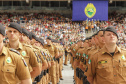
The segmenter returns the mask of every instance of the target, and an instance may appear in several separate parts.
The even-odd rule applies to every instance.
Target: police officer
[[[45,78],[47,78],[47,74],[48,64],[46,59],[43,53],[45,53],[43,48],[42,50],[40,46],[41,45],[41,41],[40,38],[37,37],[32,39],[37,41],[34,41],[34,44],[36,44],[32,46],[36,49],[37,49],[37,50],[42,61],[42,70],[44,71],[44,75],[42,79],[42,81],[43,79],[42,84],[45,84],[49,81]],[[49,54],[45,55],[48,56],[49,56]],[[39,84],[41,84],[40,82]],[[36,45],[37,46],[35,46],[35,45]]]
[[[76,56],[76,54],[81,45],[81,41],[79,40],[73,49],[73,57],[75,58]],[[73,62],[74,74],[74,79],[77,84],[76,70],[75,62],[74,61],[77,61],[75,59],[74,60]]]
[[[52,84],[57,84],[56,79],[56,58],[54,58],[59,56],[59,54],[57,48],[53,45],[51,41],[51,37],[47,37],[46,41],[47,43],[48,44],[44,45],[44,48],[48,49],[48,50],[52,56],[53,57],[53,61],[51,63],[52,67],[51,65],[50,72]]]
[[[30,79],[30,74],[26,63],[23,57],[21,57],[19,52],[13,49],[9,49],[5,47],[3,43],[3,39],[5,38],[5,29],[0,23],[0,58],[1,56],[0,63],[0,76],[1,74],[0,79],[0,83],[3,84],[14,84],[18,83],[14,80],[16,80],[16,76],[18,77],[21,83],[22,84],[32,84],[31,77]]]
[[[104,34],[104,36],[105,46],[94,54],[90,60],[90,62],[88,66],[88,67],[92,68],[85,73],[85,74],[87,77],[88,81],[92,84],[93,84],[94,78],[96,83],[97,84],[124,84],[126,83],[126,79],[125,72],[126,74],[125,70],[126,72],[125,66],[125,62],[126,58],[125,60],[126,54],[125,56],[126,50],[124,49],[120,49],[116,44],[118,38],[117,31],[112,27],[107,27],[103,34]]]
[[[41,71],[39,65],[39,64],[35,55],[31,47],[30,46],[26,46],[26,45],[20,43],[19,40],[20,35],[21,37],[22,29],[19,24],[15,23],[10,23],[10,24],[7,28],[7,29],[6,33],[9,40],[9,43],[7,45],[8,48],[13,48],[20,52],[22,57],[24,57],[25,60],[28,65],[29,70],[31,75],[31,78],[33,78],[39,75]],[[32,71],[31,72],[30,65],[32,67]]]
[[[81,80],[80,75],[80,73],[79,75],[80,71],[80,66],[79,68],[81,58],[83,54],[83,47],[84,49],[83,42],[85,41],[81,40],[80,39],[79,46],[78,44],[79,48],[76,53],[74,64],[74,65],[76,68],[76,84],[80,84],[80,78]]]
[[[57,51],[59,54],[59,56],[58,54],[56,58],[55,56],[56,60],[56,80],[58,84],[59,82],[59,61],[61,53],[60,49],[61,51],[61,49],[59,45],[58,46],[58,41],[54,39],[52,39],[52,42],[55,47],[56,47]]]
[[[22,33],[19,40],[20,40],[21,43],[24,43],[30,45],[29,35],[31,34],[29,34],[30,32],[24,28],[22,28]]]
[[[65,60],[64,65],[67,65],[69,56],[69,51],[70,53],[69,48],[69,46],[66,46],[65,51]]]

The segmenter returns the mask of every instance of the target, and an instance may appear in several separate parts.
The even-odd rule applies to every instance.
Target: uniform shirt
[[[4,47],[3,46],[2,52],[0,54],[0,84],[16,84],[16,77],[17,77],[21,80],[29,79],[30,77],[30,75],[27,65],[24,60],[23,57],[22,57],[16,53],[12,51],[11,52],[8,48]]]
[[[75,44],[72,44],[70,48],[71,52],[72,56],[73,55],[74,49],[73,48]]]
[[[44,54],[45,54],[45,59],[48,61],[46,62],[53,61],[53,57],[52,56],[47,49],[42,49]]]
[[[82,67],[86,68],[88,66],[86,66],[88,59],[88,52],[93,48],[91,47],[87,48],[85,48],[83,52],[84,64],[84,66]]]
[[[85,75],[89,77],[93,77],[96,81],[96,84],[126,84],[126,50],[122,49],[121,49],[118,47],[117,46],[113,57],[108,51],[106,47],[104,45],[104,47],[94,54],[92,57],[88,67],[92,68],[88,70],[85,74]]]
[[[77,68],[79,65],[83,55],[83,51],[84,47],[81,48],[80,47],[76,53],[76,57],[74,58],[76,58]]]
[[[78,52],[79,47],[76,43],[75,47],[73,47],[73,57],[75,57],[77,50]]]
[[[49,53],[53,56],[51,57],[56,57],[54,56],[58,53],[58,49],[53,45],[44,45],[44,48],[48,49]]]
[[[37,51],[37,53],[39,57],[43,64],[45,61],[45,59],[43,54],[43,50],[39,47],[33,46],[33,49],[34,47]]]
[[[35,54],[30,46],[23,44],[19,43],[19,45],[17,49],[16,50],[20,52],[21,55],[25,60],[28,66],[29,69],[31,65],[31,67],[35,67],[39,66],[39,64],[37,60],[37,56],[36,58]],[[7,45],[8,48],[10,48],[9,42]],[[29,70],[30,72],[30,69]]]
[[[96,53],[100,48],[97,46],[93,46],[87,51],[86,56],[87,54],[86,64],[87,66],[89,61],[90,63],[90,60],[94,53]]]

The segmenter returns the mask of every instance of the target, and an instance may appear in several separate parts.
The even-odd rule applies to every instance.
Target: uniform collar
[[[19,45],[17,49],[15,50],[22,50],[22,43],[19,42]],[[9,42],[7,45],[8,48],[11,48]]]
[[[5,55],[7,55],[7,48],[6,50],[5,46],[3,46],[2,51],[0,54],[0,56]]]
[[[102,54],[108,53],[109,55],[109,53],[107,49],[105,45],[102,49]],[[121,49],[117,46],[116,45],[115,53],[121,53]]]

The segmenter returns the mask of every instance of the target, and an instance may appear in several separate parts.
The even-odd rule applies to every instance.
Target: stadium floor
[[[69,60],[68,62],[68,66],[64,66],[63,64],[63,72],[62,70],[63,78],[65,80],[60,80],[60,84],[74,84],[73,79],[74,74],[74,70],[72,70],[71,65]],[[90,32],[87,34],[86,33],[86,37],[88,37],[92,35],[94,33]],[[64,59],[65,61],[65,58]]]
[[[70,61],[68,61],[68,65],[66,66],[63,65],[63,69],[62,73],[63,77],[64,80],[60,80],[60,84],[74,84],[73,81],[74,70],[72,70],[71,66]]]

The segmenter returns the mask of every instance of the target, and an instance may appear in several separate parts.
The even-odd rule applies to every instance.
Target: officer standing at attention
[[[3,40],[5,37],[5,29],[0,23],[0,83],[3,84],[16,84],[17,82],[15,81],[17,76],[20,80],[21,84],[32,84],[32,83],[29,71],[26,63],[23,57],[21,57],[19,52],[13,49],[8,49],[8,48],[4,46],[3,41]]]
[[[125,49],[121,49],[117,46],[116,42],[117,43],[118,38],[117,31],[112,27],[107,27],[105,31],[103,33],[104,37],[103,37],[105,42],[105,46],[101,49],[99,50],[94,54],[93,55],[90,60],[88,67],[90,67],[90,69],[84,74],[86,75],[88,80],[91,83],[89,84],[93,84],[94,78],[96,83],[97,84],[126,84],[126,67],[125,69],[126,65],[126,51]]]
[[[39,65],[39,64],[35,55],[31,47],[24,45],[23,44],[19,42],[19,37],[21,36],[22,30],[22,29],[19,24],[15,23],[10,23],[10,24],[7,28],[7,29],[6,33],[9,40],[9,43],[7,45],[8,48],[12,48],[15,49],[20,52],[22,57],[24,57],[25,60],[28,65],[28,68],[32,67],[32,70],[34,70],[29,73],[31,74],[31,78],[33,78],[39,75],[41,72]],[[28,70],[30,71],[30,69]]]
[[[47,40],[46,38],[47,45],[44,45],[44,48],[48,49],[48,50],[52,56],[53,58],[52,62],[51,60],[51,65],[52,65],[49,72],[50,72],[50,75],[52,84],[57,84],[57,83],[56,79],[57,81],[56,76],[56,58],[55,57],[59,56],[58,53],[58,49],[57,51],[56,46],[55,48],[51,41],[51,37],[47,37]]]

